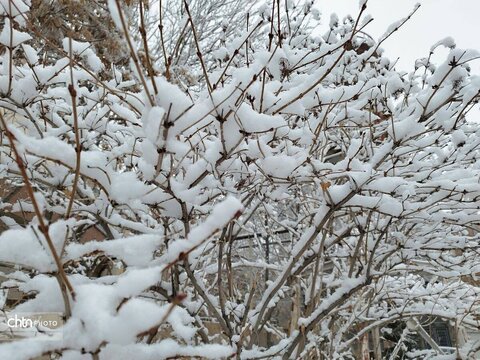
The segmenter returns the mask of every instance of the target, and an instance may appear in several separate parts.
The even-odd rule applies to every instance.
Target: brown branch
[[[151,107],[155,104],[149,90],[145,79],[138,59],[131,40],[129,34],[128,28],[126,24],[125,18],[119,0],[115,0],[116,5],[122,27],[126,41],[130,51],[130,55],[133,61],[139,77],[143,87],[149,100]]]
[[[208,76],[208,75],[206,67],[200,47],[200,46],[197,34],[190,11],[189,6],[187,0],[184,0],[184,3],[185,7],[192,30],[195,44],[196,46],[197,52],[197,56],[201,64],[202,69],[205,79],[209,93],[211,93],[213,89]]]
[[[65,287],[69,292],[73,300],[75,300],[75,292],[63,268],[63,265],[59,256],[56,251],[55,247],[49,233],[49,227],[45,222],[39,206],[35,198],[34,191],[27,174],[25,165],[17,149],[14,136],[9,130],[2,114],[0,112],[0,120],[8,138],[13,152],[14,153],[16,162],[20,170],[28,194],[32,202],[33,207],[39,223],[39,228],[43,235],[52,254],[59,275],[58,282],[63,293]],[[65,306],[68,318],[71,314],[67,312],[70,308],[68,297],[69,296],[64,294]]]
[[[141,24],[139,29],[143,42],[145,53],[147,69],[147,71],[151,79],[151,80],[155,95],[158,95],[158,90],[155,79],[155,75],[151,61],[146,33],[144,18],[143,7],[143,1],[139,1],[139,5],[140,19]]]
[[[70,198],[65,216],[66,220],[70,217],[77,189],[80,174],[81,156],[81,151],[82,147],[78,125],[78,117],[76,99],[77,94],[74,86],[73,69],[73,60],[72,39],[73,38],[69,37],[69,44],[70,66],[70,79],[71,83],[68,87],[68,90],[71,97],[72,103],[73,123],[75,136],[76,150],[76,162],[74,178],[71,195]]]

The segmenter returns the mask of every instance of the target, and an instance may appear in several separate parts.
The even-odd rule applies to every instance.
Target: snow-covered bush
[[[190,85],[169,74],[169,48],[163,59],[150,59],[147,40],[130,36],[130,22],[119,0],[108,0],[108,10],[131,55],[130,67],[107,63],[88,44],[66,38],[52,56],[40,45],[48,41],[29,19],[29,0],[0,0],[0,8],[5,20],[0,39],[3,48],[0,71],[1,140],[0,171],[3,186],[16,193],[1,202],[0,262],[6,270],[2,289],[19,289],[25,296],[19,301],[5,305],[5,310],[16,312],[64,312],[63,340],[45,340],[38,336],[0,344],[0,359],[29,359],[43,355],[61,359],[270,358],[293,359],[358,359],[369,334],[388,334],[396,324],[438,317],[453,323],[456,329],[477,327],[479,313],[476,274],[480,273],[478,224],[480,220],[479,150],[480,134],[477,124],[465,118],[479,99],[480,78],[470,73],[469,62],[479,57],[475,51],[457,49],[450,38],[435,45],[451,48],[443,64],[436,67],[427,59],[420,60],[412,73],[400,73],[382,53],[380,45],[408,19],[395,23],[377,43],[364,32],[371,19],[365,15],[366,3],[362,0],[358,18],[331,18],[329,32],[319,37],[311,35],[319,16],[310,3],[274,2],[258,7],[248,15],[249,26],[221,22],[204,26],[235,26],[238,35],[205,52],[195,33],[199,19],[192,16],[186,0],[182,5],[190,43],[196,47],[189,70],[195,79]],[[457,340],[457,358],[471,358],[480,345]],[[94,241],[83,236],[90,230]]]

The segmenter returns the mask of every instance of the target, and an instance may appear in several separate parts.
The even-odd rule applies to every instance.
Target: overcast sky
[[[400,58],[397,68],[408,71],[413,69],[415,59],[427,56],[431,45],[449,35],[454,38],[459,48],[472,48],[480,51],[480,0],[369,0],[367,10],[375,19],[365,30],[375,38],[381,36],[390,24],[408,15],[416,3],[423,4],[412,19],[382,45],[390,59]],[[328,24],[330,14],[335,11],[341,19],[348,14],[354,16],[358,14],[358,0],[317,0],[317,6],[323,14],[322,22]],[[480,61],[478,60],[471,64],[475,72],[480,73]]]

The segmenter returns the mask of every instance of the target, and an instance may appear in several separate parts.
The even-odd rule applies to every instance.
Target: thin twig
[[[73,69],[73,60],[72,39],[73,38],[69,37],[69,44],[70,66],[70,79],[71,83],[68,87],[72,102],[73,125],[74,129],[76,148],[76,162],[75,171],[71,194],[65,216],[66,220],[70,217],[77,189],[80,174],[81,158],[81,151],[82,147],[81,142],[78,125],[78,117],[76,101],[76,97],[77,95],[74,84]]]

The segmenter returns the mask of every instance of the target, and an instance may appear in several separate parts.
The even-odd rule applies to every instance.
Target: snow
[[[124,346],[108,345],[102,353],[101,359],[110,359],[114,358],[120,360],[128,360],[134,358],[140,360],[149,360],[166,359],[174,357],[200,357],[208,359],[213,359],[226,358],[230,356],[235,352],[231,347],[218,344],[210,344],[195,346],[183,346],[179,344],[172,339],[166,339],[150,346],[143,344],[132,344],[128,346]]]
[[[180,239],[170,244],[167,254],[162,257],[162,261],[168,263],[179,258],[182,253],[188,253],[200,245],[216,232],[228,224],[233,219],[240,215],[243,210],[243,206],[239,200],[233,197],[229,197],[215,206],[211,214],[204,222],[193,229],[191,231],[186,239]]]
[[[8,290],[2,289],[0,292],[0,308],[4,308],[7,298]]]
[[[159,132],[161,128],[162,121],[165,114],[165,110],[160,107],[154,107],[150,109],[146,115],[145,114],[145,119],[143,125],[144,132],[146,136],[152,143],[156,143],[159,136]]]
[[[447,37],[441,40],[431,46],[430,51],[433,52],[437,47],[442,46],[447,48],[454,49],[456,46],[455,40],[451,37]]]
[[[461,130],[457,130],[453,132],[451,136],[452,136],[452,140],[455,146],[460,146],[466,142],[467,138],[467,137],[463,131]]]
[[[33,49],[30,45],[24,44],[22,44],[22,47],[26,55],[27,61],[28,59],[29,64],[33,65],[37,63],[38,61],[38,55],[35,49]]]
[[[61,293],[58,286],[58,283],[55,278],[41,274],[25,281],[25,283],[20,283],[19,290],[25,293],[35,293],[36,295],[33,299],[19,304],[15,309],[15,311],[22,312],[57,312],[64,313],[65,309]]]
[[[316,319],[320,316],[329,308],[335,303],[341,300],[345,296],[349,293],[357,288],[364,283],[365,283],[366,279],[361,277],[360,278],[350,279],[343,279],[342,282],[344,284],[331,295],[322,301],[321,305],[317,307],[313,313],[307,318],[303,318],[299,319],[299,326],[307,326]]]
[[[123,31],[123,29],[121,19],[119,6],[116,0],[108,0],[108,7],[110,15],[112,19],[118,30]]]
[[[167,73],[157,25],[150,20],[158,18],[157,10],[144,9],[154,75],[147,72],[143,47],[133,13],[125,11],[139,70],[127,52],[121,63],[108,64],[106,53],[96,54],[97,37],[87,43],[65,38],[57,52],[45,53],[36,34],[27,30],[19,14],[7,16],[0,40],[7,48],[0,58],[1,115],[10,133],[4,131],[0,148],[0,179],[8,185],[0,205],[0,253],[2,289],[17,289],[27,295],[19,303],[7,302],[15,311],[60,311],[67,316],[62,343],[31,339],[0,344],[0,358],[33,358],[51,350],[64,359],[87,360],[98,350],[98,359],[165,359],[175,357],[301,358],[321,348],[325,358],[357,358],[353,350],[373,328],[396,337],[391,324],[408,318],[440,316],[463,328],[477,326],[479,290],[473,281],[478,277],[479,208],[480,145],[478,125],[466,118],[478,97],[480,78],[471,74],[471,62],[479,53],[458,49],[450,37],[433,45],[447,47],[448,53],[437,67],[423,58],[410,73],[395,71],[395,65],[364,31],[352,34],[357,18],[332,16],[325,36],[315,36],[319,13],[308,2],[300,7],[287,0],[290,24],[281,10],[280,27],[284,30],[281,48],[276,33],[269,47],[271,5],[255,4],[249,11],[248,32],[242,9],[196,7],[191,1],[192,20],[199,35],[198,45],[191,39],[191,25],[179,2],[164,3],[165,44],[172,63]],[[45,223],[67,278],[61,277],[39,227],[40,219]],[[109,0],[107,9],[118,31],[120,49],[123,33],[118,5],[124,2]],[[196,46],[201,48],[205,69],[212,84],[222,76],[215,88],[208,89]],[[25,191],[23,169],[34,193],[38,214]],[[268,347],[260,346],[265,330],[272,333]],[[73,109],[70,84],[74,86],[77,101]],[[382,42],[403,20],[389,28]],[[458,344],[462,355],[471,346]],[[253,24],[260,24],[246,41]],[[76,61],[72,65],[67,53],[74,54]],[[222,11],[231,11],[231,22]],[[354,338],[351,329],[362,329]],[[371,21],[367,15],[358,24]],[[78,163],[77,145],[82,146]],[[353,48],[345,44],[351,36]],[[146,342],[158,329],[158,336]]]
[[[396,122],[392,125],[389,125],[388,130],[387,130],[390,136],[397,141],[405,140],[405,138],[414,136],[424,131],[425,127],[418,122],[418,118],[414,115],[412,115],[400,121]]]
[[[290,175],[297,165],[297,161],[293,157],[282,155],[275,156],[268,156],[264,158],[261,162],[262,169],[268,174],[272,176],[281,178],[285,178]]]
[[[0,234],[0,261],[12,262],[29,267],[32,267],[43,272],[55,271],[55,265],[45,245],[40,238],[36,238],[35,234],[32,229],[12,230],[8,230]],[[30,249],[27,251],[24,249]]]
[[[77,54],[85,58],[88,65],[92,70],[96,72],[100,72],[104,67],[102,62],[100,59],[91,48],[91,44],[87,42],[80,42],[67,38],[63,39],[63,48],[67,54]],[[72,48],[70,50],[70,43],[72,44]]]
[[[84,244],[78,244],[74,243],[70,244],[66,247],[66,260],[79,258],[84,255],[96,251],[101,251],[107,254],[123,261],[126,265],[137,266],[145,266],[150,263],[153,257],[152,255],[163,241],[162,237],[157,235],[141,235],[106,241],[91,241]]]
[[[122,203],[127,203],[132,200],[137,199],[141,197],[146,194],[149,189],[149,187],[142,183],[137,180],[137,175],[133,172],[125,172],[123,173],[115,174],[111,179],[110,195],[112,199]]]
[[[0,44],[10,48],[14,48],[24,42],[33,39],[29,34],[19,31],[12,27],[11,20],[7,17],[4,24],[2,32],[0,34]]]
[[[284,119],[280,116],[269,116],[264,114],[260,114],[252,109],[251,107],[246,104],[242,104],[237,110],[237,114],[244,130],[249,133],[270,131],[268,130],[273,129],[286,125]]]

